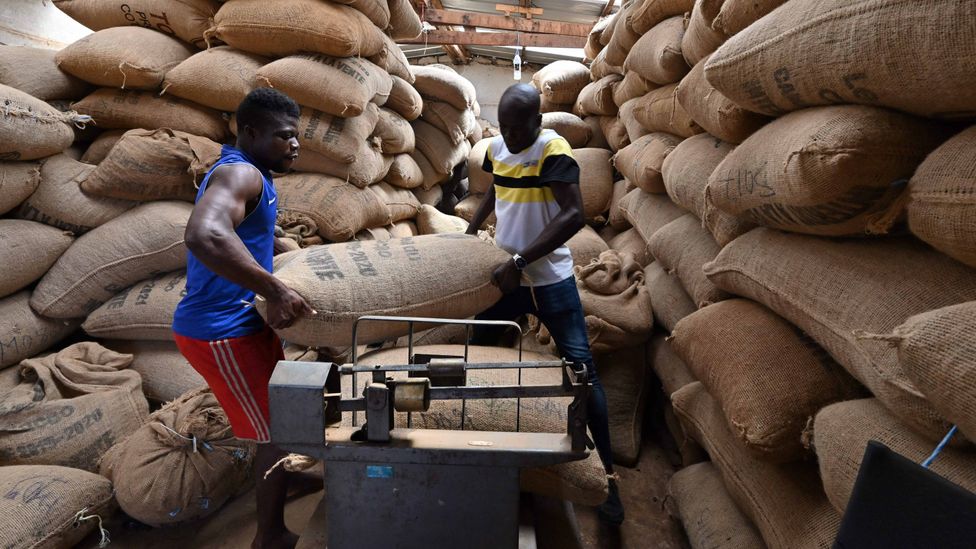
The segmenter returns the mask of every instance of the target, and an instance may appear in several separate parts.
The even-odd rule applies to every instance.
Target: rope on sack
[[[99,549],[107,547],[111,542],[109,533],[103,526],[102,518],[96,514],[91,515],[87,514],[90,508],[86,507],[77,512],[74,518],[75,524],[93,519],[97,520],[97,523],[100,535],[100,540],[98,546]]]
[[[951,439],[955,434],[957,430],[957,426],[953,425],[946,435],[937,446],[930,456],[920,464],[922,467],[928,469],[929,467],[944,449]]]
[[[283,468],[286,472],[300,472],[305,471],[313,467],[319,461],[314,458],[307,456],[292,453],[279,460],[264,474],[263,478],[267,479],[273,472],[279,468]]]
[[[193,453],[199,453],[198,444],[198,440],[195,436],[187,437],[181,434],[169,427],[164,424],[160,423],[159,425],[176,436],[186,441],[192,442]],[[213,451],[213,447],[206,441],[200,441],[199,445],[205,449],[209,451]]]

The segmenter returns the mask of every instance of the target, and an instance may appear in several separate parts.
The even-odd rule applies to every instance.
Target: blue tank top
[[[213,273],[188,251],[186,286],[186,293],[174,312],[173,330],[181,336],[210,341],[245,336],[261,331],[266,324],[251,304],[255,298],[255,293]],[[237,234],[257,262],[270,273],[273,269],[274,228],[277,214],[277,196],[270,172],[262,171],[263,181],[263,192],[257,204],[236,229]],[[242,151],[234,147],[223,145],[221,157],[208,172],[202,182],[195,200],[200,200],[214,171],[221,166],[233,164],[247,164],[257,168],[256,164]]]

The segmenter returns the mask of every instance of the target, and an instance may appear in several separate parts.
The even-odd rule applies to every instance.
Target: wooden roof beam
[[[513,32],[464,32],[440,30],[433,30],[413,40],[403,40],[399,43],[412,44],[439,44],[462,45],[505,46],[515,46],[518,42],[521,46],[532,47],[579,48],[585,47],[586,36],[564,36],[552,34],[537,34],[533,33],[517,34]]]
[[[503,30],[510,30],[522,32],[586,37],[593,25],[534,19],[530,20],[498,15],[492,15],[472,12],[436,9],[427,9],[424,14],[425,19],[432,24],[457,25]]]

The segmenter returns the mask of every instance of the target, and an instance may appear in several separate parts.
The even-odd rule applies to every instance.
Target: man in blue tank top
[[[221,157],[202,180],[184,237],[188,251],[186,294],[175,311],[173,326],[176,343],[190,364],[202,375],[225,411],[236,437],[258,442],[254,463],[257,495],[257,531],[252,548],[291,548],[297,543],[297,536],[285,528],[283,512],[287,488],[285,472],[279,469],[265,477],[265,473],[285,454],[269,443],[268,383],[276,363],[283,358],[281,342],[272,330],[287,327],[303,315],[315,314],[306,301],[272,275],[277,198],[271,172],[286,172],[297,158],[299,146],[297,139],[299,107],[292,99],[274,89],[262,88],[249,93],[237,110],[238,137],[235,147],[224,145]],[[267,301],[268,324],[259,316],[252,304],[257,295]]]

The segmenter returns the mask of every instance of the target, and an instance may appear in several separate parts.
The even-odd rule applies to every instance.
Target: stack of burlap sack
[[[623,177],[604,232],[613,250],[629,251],[646,263],[645,278],[659,335],[652,336],[651,366],[674,407],[667,419],[686,465],[710,458],[712,463],[690,466],[673,477],[672,494],[693,547],[728,546],[730,534],[736,547],[823,547],[832,545],[868,440],[878,440],[911,459],[921,462],[955,423],[961,431],[931,469],[967,489],[976,489],[976,455],[972,380],[976,371],[972,339],[976,324],[976,131],[976,102],[967,90],[975,83],[976,42],[965,29],[976,13],[973,3],[852,1],[634,0],[593,30],[586,46],[594,82],[580,94],[575,111],[588,119],[600,117],[617,172]],[[946,36],[937,45],[917,37]]]

